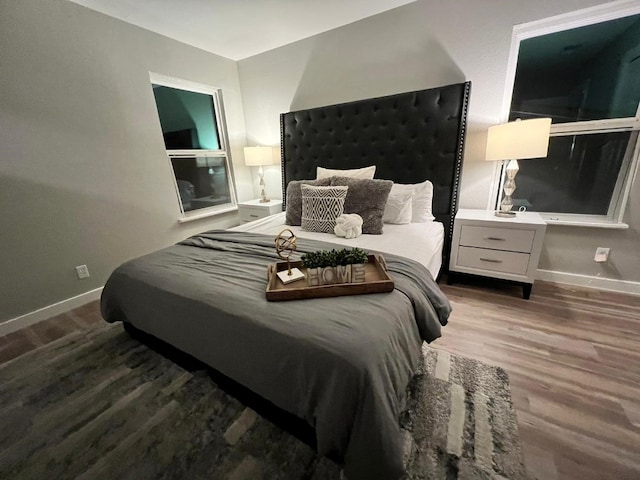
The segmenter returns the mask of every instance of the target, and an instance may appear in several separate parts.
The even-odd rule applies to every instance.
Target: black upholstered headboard
[[[434,184],[433,213],[437,220],[445,225],[445,243],[443,251],[443,267],[447,269],[454,218],[456,211],[463,152],[468,104],[471,84],[467,82],[442,87],[281,114],[282,175],[284,200],[288,181],[316,178],[316,167],[343,169],[376,165],[375,178],[392,180],[397,183],[414,184],[428,179]]]

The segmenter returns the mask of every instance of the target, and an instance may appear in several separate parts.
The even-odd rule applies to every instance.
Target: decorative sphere
[[[297,250],[297,246],[296,242],[297,238],[290,229],[286,229],[279,233],[275,240],[275,245],[277,256],[285,260],[288,260],[293,252]]]

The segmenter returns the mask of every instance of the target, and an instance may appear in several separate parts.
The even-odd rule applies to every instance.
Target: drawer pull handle
[[[505,241],[505,239],[504,238],[496,237],[485,237],[485,240],[500,241]]]
[[[501,260],[486,258],[481,257],[480,260],[482,261],[494,263],[502,263],[502,260]]]
[[[250,217],[257,218],[259,217],[259,215],[251,214],[250,213]]]

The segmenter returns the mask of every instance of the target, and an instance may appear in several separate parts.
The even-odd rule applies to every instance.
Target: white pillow
[[[428,180],[418,184],[398,184],[394,183],[391,190],[391,194],[409,191],[413,191],[414,193],[411,201],[412,205],[412,218],[411,223],[425,223],[433,221],[435,218],[432,213],[433,184]]]
[[[336,176],[355,178],[362,179],[373,179],[375,174],[376,166],[375,165],[357,169],[349,169],[345,170],[335,169],[328,169],[321,167],[317,167],[317,174],[316,179],[321,179]]]
[[[412,217],[412,198],[414,194],[413,190],[406,190],[393,192],[393,186],[392,189],[387,200],[383,216],[383,222],[390,224],[407,224],[411,223]]]

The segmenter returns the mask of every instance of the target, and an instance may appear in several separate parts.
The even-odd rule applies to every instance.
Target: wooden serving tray
[[[317,286],[308,286],[306,278],[284,285],[277,276],[277,272],[287,270],[287,262],[278,262],[268,266],[268,281],[266,291],[266,297],[268,301],[279,301],[331,297],[374,293],[391,292],[394,288],[394,281],[389,277],[384,259],[381,255],[368,255],[368,261],[365,265],[365,283],[347,283]],[[306,268],[302,267],[302,261],[291,262],[291,268],[297,268],[306,275]]]

